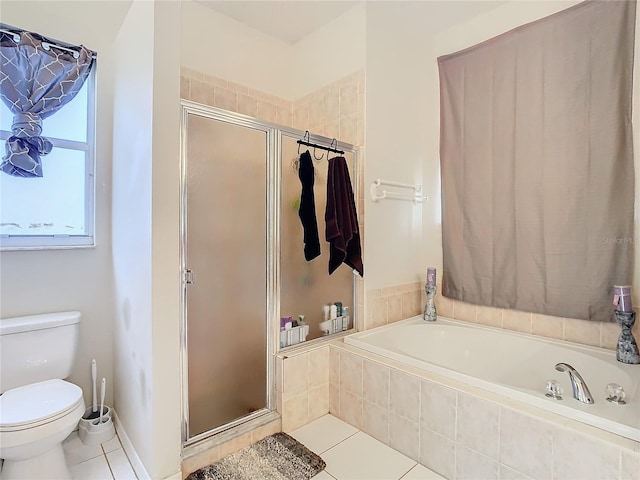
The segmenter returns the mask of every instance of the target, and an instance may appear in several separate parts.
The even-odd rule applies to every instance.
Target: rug
[[[327,464],[321,458],[295,439],[282,432],[271,435],[248,447],[228,456],[213,464],[202,468],[190,474],[186,480],[309,480],[323,470]]]

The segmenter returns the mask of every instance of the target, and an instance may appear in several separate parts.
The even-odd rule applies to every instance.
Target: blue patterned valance
[[[10,175],[24,177],[42,177],[41,156],[50,153],[52,145],[49,140],[41,136],[42,128],[42,120],[50,116],[73,99],[82,87],[92,68],[94,52],[82,46],[70,48],[62,46],[35,33],[19,31],[0,23],[0,96],[13,114],[12,135],[6,142],[5,148],[6,152],[0,164],[0,170]]]

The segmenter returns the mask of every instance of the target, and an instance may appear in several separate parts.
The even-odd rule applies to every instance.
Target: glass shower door
[[[188,375],[188,439],[220,427],[268,406],[267,353],[267,189],[268,131],[248,125],[241,125],[191,112],[186,115],[185,158],[183,165],[184,191],[183,206],[184,266],[187,270],[185,303]]]

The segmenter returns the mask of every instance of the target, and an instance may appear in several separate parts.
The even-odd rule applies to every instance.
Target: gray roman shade
[[[635,1],[588,1],[462,51],[439,58],[441,109],[441,154],[444,264],[443,295],[466,302],[565,317],[607,321],[611,319],[613,284],[630,284],[633,275],[634,179],[631,115]]]
[[[52,148],[51,142],[42,136],[42,120],[52,115],[63,106],[72,100],[82,87],[92,67],[94,53],[82,46],[71,49],[66,47],[58,48],[57,44],[33,33],[25,32],[0,24],[3,31],[0,35],[0,96],[13,114],[12,134],[6,142],[5,148],[6,152],[0,164],[0,170],[11,175],[25,177],[42,177],[41,156],[49,153]]]

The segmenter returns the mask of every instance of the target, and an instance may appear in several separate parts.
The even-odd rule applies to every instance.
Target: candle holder
[[[617,323],[621,326],[622,330],[618,340],[616,357],[619,362],[627,364],[640,364],[640,353],[635,339],[632,333],[632,327],[635,322],[635,312],[624,312],[615,310],[615,315]]]
[[[437,314],[434,299],[437,289],[437,285],[431,285],[427,284],[425,287],[425,291],[428,297],[423,314],[423,318],[425,321],[434,322],[437,320]]]

